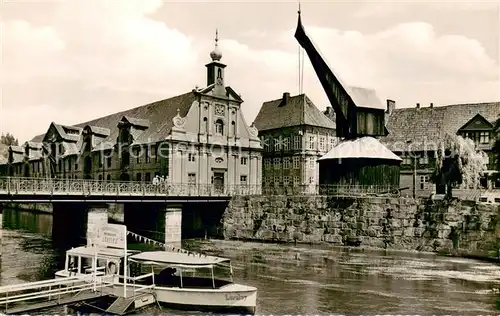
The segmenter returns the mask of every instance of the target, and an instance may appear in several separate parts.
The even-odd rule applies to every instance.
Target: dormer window
[[[129,139],[129,132],[128,127],[123,126],[123,127],[120,128],[120,143],[128,143]]]
[[[221,119],[217,119],[219,120],[216,120],[215,125],[215,133],[219,135],[223,135],[224,129],[224,124],[222,120]]]

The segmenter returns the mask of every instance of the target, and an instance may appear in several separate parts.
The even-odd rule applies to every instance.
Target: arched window
[[[109,173],[107,176],[107,181],[111,181],[111,176]]]
[[[99,174],[98,179],[99,181],[103,180],[102,174]]]
[[[215,133],[221,135],[223,135],[224,129],[224,124],[222,120],[220,119],[218,119],[215,123]]]
[[[218,72],[217,78],[220,79],[218,78],[222,79],[222,71],[219,67]]]
[[[204,117],[203,120],[201,129],[202,133],[208,133],[208,121],[207,117]]]
[[[236,136],[236,125],[235,121],[232,121],[231,125],[233,126],[231,126],[232,130],[232,135],[235,136]]]

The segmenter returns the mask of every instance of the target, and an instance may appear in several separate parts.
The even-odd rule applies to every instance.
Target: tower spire
[[[218,35],[218,28],[216,28],[215,45],[214,49],[210,54],[210,58],[211,56],[212,61],[220,61],[222,57],[222,53],[220,51],[218,47],[218,40],[219,42]]]

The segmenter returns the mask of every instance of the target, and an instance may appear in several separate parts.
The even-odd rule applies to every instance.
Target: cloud
[[[172,27],[158,17],[163,1],[112,1],[90,0],[73,2],[67,1],[58,3],[50,25],[35,26],[26,21],[8,20],[1,21],[3,52],[1,81],[3,92],[1,114],[2,131],[12,133],[22,141],[46,130],[51,120],[66,124],[74,124],[98,117],[190,91],[195,85],[205,85],[205,64],[213,44],[213,38],[195,38]],[[385,30],[369,33],[331,29],[305,25],[307,31],[335,73],[350,85],[364,86],[377,89],[380,98],[389,97],[397,100],[398,105],[417,102],[452,103],[465,99],[470,102],[499,99],[499,65],[487,54],[479,41],[464,36],[437,34],[433,26],[424,22],[399,23]],[[298,48],[292,30],[277,34],[265,33],[252,27],[242,38],[220,38],[220,48],[224,56],[222,60],[226,65],[226,82],[243,95],[243,111],[249,124],[256,115],[263,101],[280,98],[284,91],[298,93]],[[321,109],[329,103],[306,55],[305,60],[304,90]],[[259,40],[283,43],[281,49],[259,49]]]

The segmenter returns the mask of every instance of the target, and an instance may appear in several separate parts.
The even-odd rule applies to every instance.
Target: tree
[[[488,156],[482,151],[477,151],[474,142],[470,139],[465,139],[457,135],[447,135],[440,145],[437,151],[436,166],[433,177],[433,182],[445,186],[445,198],[452,198],[452,187],[457,184],[461,184],[468,188],[475,188],[479,187],[481,174],[486,170],[486,165],[488,161]]]
[[[2,134],[0,137],[0,143],[4,144],[8,146],[14,145],[17,146],[19,145],[18,141],[19,140],[12,135],[13,134],[8,133],[6,135]]]

